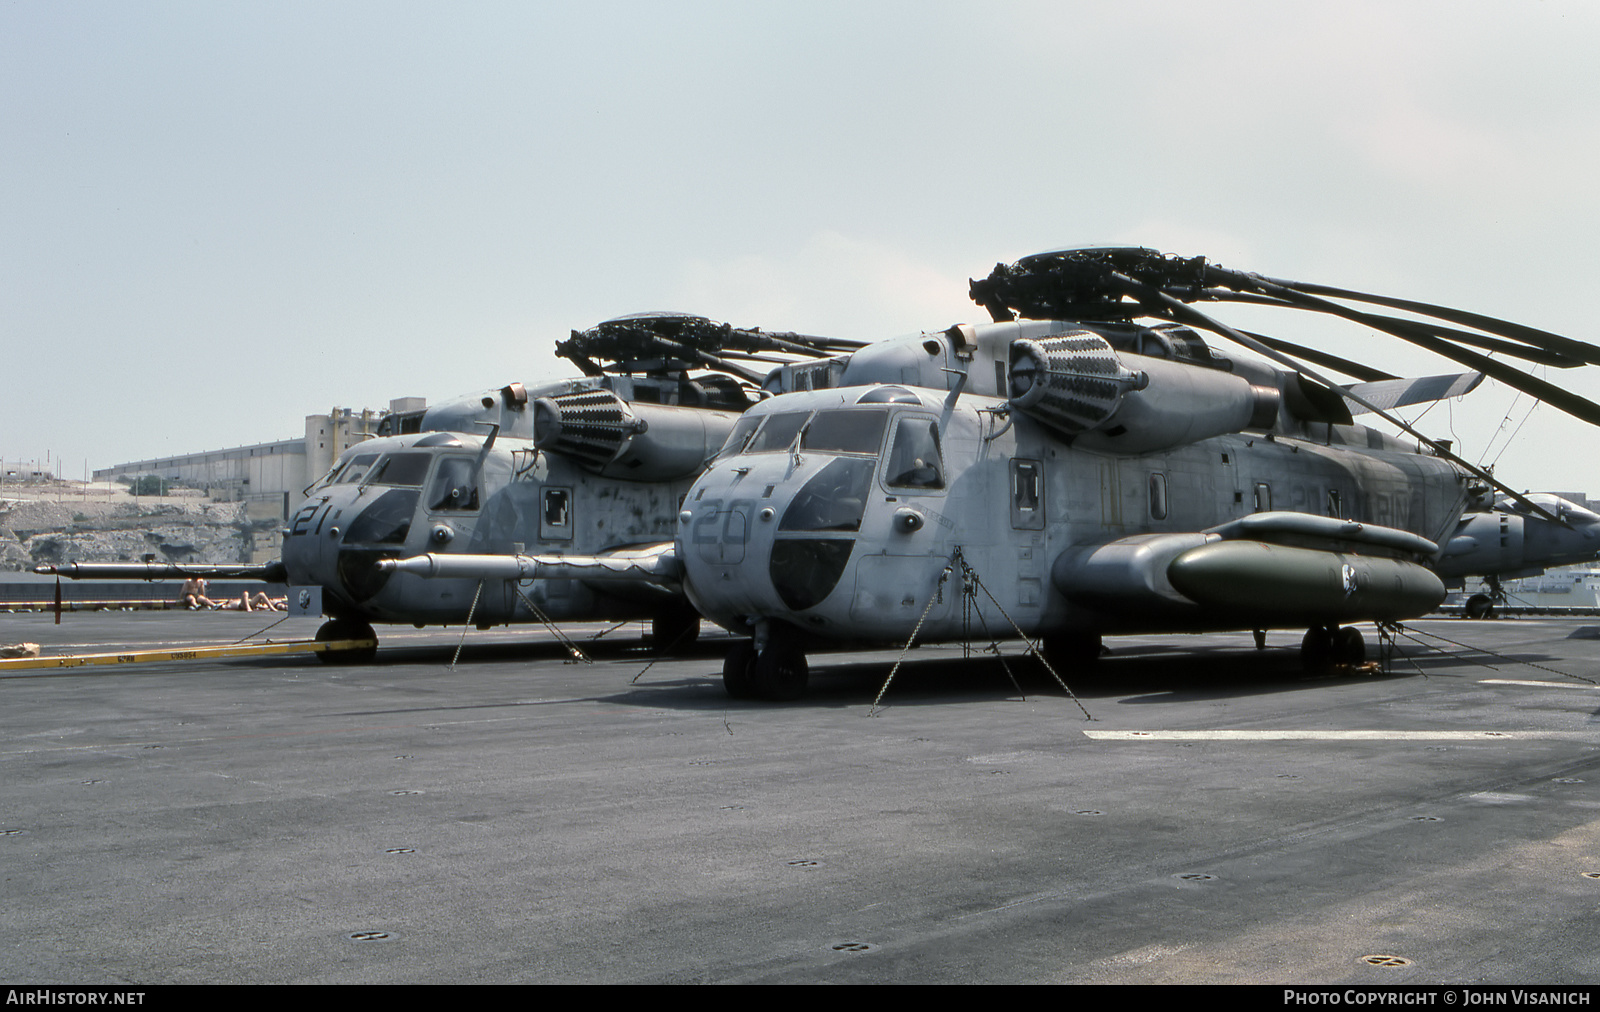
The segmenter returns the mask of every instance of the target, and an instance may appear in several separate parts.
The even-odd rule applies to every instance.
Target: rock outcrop
[[[150,556],[157,562],[227,564],[258,562],[276,555],[280,516],[255,517],[246,502],[209,502],[196,495],[153,499],[110,495],[80,499],[57,491],[52,498],[0,498],[0,570],[26,570],[40,564],[75,562],[139,562]],[[26,496],[31,489],[6,486],[7,495]]]

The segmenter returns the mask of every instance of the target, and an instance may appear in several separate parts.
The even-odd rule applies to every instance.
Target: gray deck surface
[[[1245,635],[1120,638],[1096,670],[1068,676],[1094,721],[1042,677],[1026,674],[1024,701],[992,660],[963,660],[960,646],[916,649],[874,718],[867,712],[896,652],[814,654],[812,693],[798,704],[729,703],[720,686],[720,641],[650,668],[633,625],[591,665],[565,664],[541,629],[471,633],[458,670],[447,670],[460,631],[386,629],[376,665],[344,668],[295,657],[0,673],[0,979],[29,984],[248,982],[953,982],[1600,983],[1600,818],[1600,688],[1600,659],[1593,618],[1417,622],[1412,626],[1553,670],[1473,655],[1499,670],[1411,645],[1392,676],[1308,678],[1298,673],[1297,636],[1276,632],[1259,654]],[[0,642],[39,641],[51,653],[236,640],[275,620],[258,614],[112,613],[0,616]],[[309,638],[318,623],[298,618],[271,630],[275,638]],[[1217,735],[1209,732],[1302,732],[1300,737]]]

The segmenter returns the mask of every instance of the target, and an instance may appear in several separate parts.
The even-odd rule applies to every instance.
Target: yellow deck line
[[[285,642],[191,647],[179,649],[144,650],[97,654],[67,655],[12,659],[0,659],[0,671],[36,668],[59,668],[189,660],[325,652],[376,648],[376,639],[353,640],[319,641],[298,640]]]

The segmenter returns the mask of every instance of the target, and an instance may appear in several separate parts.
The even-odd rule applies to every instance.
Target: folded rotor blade
[[[1585,359],[1561,352],[1498,339],[1480,334],[1420,321],[1350,310],[1347,318],[1398,336],[1397,329],[1410,334],[1418,334],[1469,345],[1534,362],[1559,368],[1573,368],[1585,364]],[[1316,312],[1328,312],[1321,308],[1284,299],[1224,289],[1208,289],[1200,296],[1206,301],[1231,302]]]
[[[1267,278],[1260,278],[1271,284],[1306,294],[1342,298],[1409,311],[1458,324],[1548,350],[1590,364],[1600,364],[1600,347],[1535,328],[1473,313],[1415,301],[1385,297],[1333,287]]]
[[[1361,323],[1400,338],[1486,374],[1591,424],[1600,425],[1600,404],[1498,361],[1409,327],[1391,327],[1378,318],[1302,292],[1286,288],[1268,279],[1251,275],[1250,279],[1269,295],[1276,295],[1286,300]]]

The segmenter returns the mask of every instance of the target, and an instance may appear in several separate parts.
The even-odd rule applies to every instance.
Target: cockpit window
[[[372,470],[368,483],[395,486],[420,487],[426,475],[431,457],[426,453],[413,452],[391,454]]]
[[[936,423],[923,418],[902,418],[897,426],[885,474],[885,483],[891,487],[935,489],[944,489]]]
[[[802,440],[802,449],[876,455],[880,447],[887,419],[887,410],[880,408],[820,410],[807,425]]]
[[[372,466],[377,460],[379,455],[370,453],[357,455],[343,468],[333,480],[334,483],[358,483],[365,479]]]
[[[725,444],[723,454],[781,452],[795,444],[796,435],[800,435],[799,449],[812,451],[870,455],[878,454],[887,420],[887,410],[882,408],[845,408],[817,411],[786,412],[767,416],[766,423],[752,439],[748,433],[760,419],[741,419]]]

